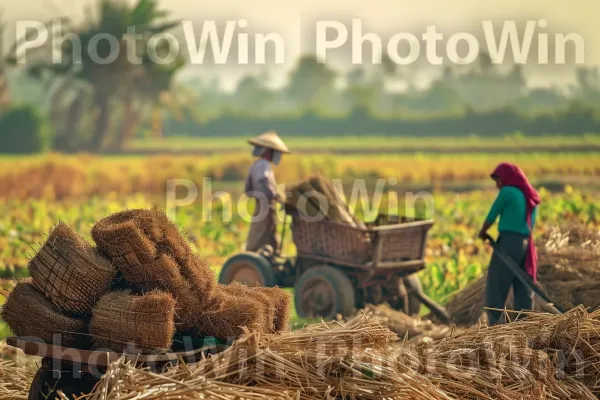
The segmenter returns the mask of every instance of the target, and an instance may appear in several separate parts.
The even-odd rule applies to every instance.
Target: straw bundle
[[[275,305],[274,322],[274,332],[282,332],[290,330],[290,322],[292,306],[292,297],[290,293],[279,288],[273,287],[271,288],[260,288],[259,290],[267,295],[272,300]]]
[[[159,234],[159,223],[156,217],[156,212],[148,210],[128,210],[113,214],[99,221],[92,227],[91,234],[98,247],[111,258],[116,257],[126,257],[130,255],[135,255],[135,260],[131,260],[132,263],[137,262],[141,263],[148,262],[152,262],[156,257],[156,248],[151,239],[157,239],[162,240],[162,230]]]
[[[341,195],[331,182],[320,175],[317,174],[297,183],[290,188],[286,202],[291,208],[299,210],[303,214],[312,217],[320,216],[329,220],[348,224],[355,227],[357,226],[357,219],[351,215],[344,202]]]
[[[242,298],[246,298],[259,303],[263,311],[264,320],[262,324],[262,333],[274,333],[275,327],[275,315],[276,309],[274,301],[259,287],[249,287],[243,284],[236,282],[234,282],[228,285],[222,285],[218,288],[233,297]]]
[[[94,308],[90,324],[90,333],[93,338],[95,348],[106,348],[119,351],[135,350],[145,352],[170,349],[175,331],[174,324],[175,301],[169,293],[154,291],[141,296],[135,296],[125,292],[112,292],[102,297]]]
[[[46,343],[52,343],[67,346],[77,345],[84,346],[85,322],[82,320],[63,315],[53,307],[51,303],[40,293],[36,290],[30,278],[19,282],[10,293],[6,302],[2,308],[2,318],[9,326],[12,332],[17,336],[35,338],[42,340]]]
[[[151,210],[130,210],[115,214],[96,223],[92,230],[92,235],[98,246],[110,257],[112,262],[120,268],[120,273],[131,289],[139,293],[145,293],[154,290],[161,290],[171,293],[177,302],[176,324],[178,330],[185,331],[195,327],[199,315],[211,299],[216,282],[215,274],[204,260],[194,254],[183,236],[174,224],[170,222],[164,213],[155,209]]]
[[[44,244],[39,251],[29,262],[29,271],[33,285],[59,309],[63,312],[85,316],[90,314],[93,304],[105,293],[110,289],[111,282],[116,271],[114,266],[93,248],[69,226],[62,222],[53,228]]]
[[[246,297],[238,297],[238,294],[233,294],[219,285],[214,294],[212,302],[208,304],[203,312],[199,315],[194,328],[195,335],[200,336],[210,336],[218,338],[222,340],[232,340],[238,338],[248,331],[264,332],[268,331],[267,320],[267,311],[262,302],[254,298]]]

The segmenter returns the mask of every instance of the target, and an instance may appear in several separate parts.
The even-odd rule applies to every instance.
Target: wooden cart
[[[440,318],[449,320],[447,313],[424,294],[418,279],[414,274],[425,267],[425,252],[428,233],[433,224],[433,220],[411,220],[380,215],[374,223],[362,228],[326,220],[312,221],[292,214],[291,230],[297,253],[296,257],[283,257],[279,249],[266,248],[258,252],[244,252],[236,254],[225,263],[220,274],[220,283],[227,284],[236,281],[251,285],[293,287],[295,292],[295,308],[300,317],[319,317],[328,319],[352,314],[356,308],[369,304],[387,303],[410,314],[417,314],[423,302]],[[282,243],[285,235],[282,231]]]
[[[189,351],[158,351],[153,354],[128,354],[109,351],[97,351],[65,347],[36,341],[26,338],[11,337],[7,339],[7,344],[23,351],[26,355],[41,357],[42,363],[32,382],[29,394],[29,400],[50,400],[59,399],[57,392],[62,391],[68,398],[90,393],[110,364],[118,360],[123,359],[141,367],[147,367],[155,371],[159,371],[166,367],[175,365],[181,361],[188,363],[200,360],[202,357],[222,351],[227,345],[212,338],[198,339],[186,338],[186,347],[193,347]]]

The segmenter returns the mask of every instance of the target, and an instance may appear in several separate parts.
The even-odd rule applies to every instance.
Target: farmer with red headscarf
[[[500,217],[498,228],[499,234],[497,241],[498,246],[526,271],[533,281],[537,283],[537,255],[532,233],[535,223],[537,211],[537,205],[541,202],[538,193],[531,185],[522,170],[516,165],[509,163],[500,163],[490,175],[496,182],[499,192],[479,233],[479,237],[483,238],[490,227]],[[485,300],[485,307],[496,309],[504,309],[510,288],[513,287],[514,301],[514,307],[516,311],[533,309],[533,292],[514,275],[494,253],[488,270]],[[489,326],[499,324],[502,316],[502,311],[487,310]]]

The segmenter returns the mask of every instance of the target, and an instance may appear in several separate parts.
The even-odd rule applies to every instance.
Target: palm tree
[[[132,120],[136,120],[133,102],[145,102],[133,98],[141,96],[156,96],[156,91],[168,88],[174,72],[180,68],[182,61],[178,60],[176,64],[168,66],[163,70],[145,56],[141,66],[127,59],[127,47],[130,42],[127,38],[128,28],[134,28],[136,34],[141,34],[143,38],[142,42],[144,46],[152,36],[163,33],[177,26],[179,22],[165,21],[169,13],[158,9],[158,0],[139,0],[132,6],[125,2],[113,0],[100,0],[97,17],[89,18],[81,27],[71,27],[70,31],[80,39],[81,49],[88,49],[90,44],[98,34],[108,34],[119,39],[119,49],[111,49],[110,45],[105,41],[100,42],[97,47],[99,57],[105,59],[116,56],[113,62],[99,65],[88,51],[74,51],[71,41],[65,41],[62,49],[62,63],[39,63],[30,68],[34,76],[47,77],[48,71],[53,82],[58,78],[65,78],[65,88],[53,92],[57,100],[61,99],[65,91],[76,90],[77,104],[72,101],[67,107],[69,113],[77,113],[78,119],[71,119],[74,115],[69,115],[70,123],[79,122],[83,115],[92,111],[88,109],[82,110],[82,99],[77,96],[90,98],[95,118],[91,134],[85,141],[84,150],[100,152],[111,137],[111,124],[113,103],[128,105],[125,113],[130,121],[126,121],[124,129],[129,132]],[[142,91],[140,82],[151,83],[151,89]],[[65,140],[73,140],[71,136]]]
[[[174,77],[186,63],[180,58],[167,65],[159,65],[153,62],[148,55],[143,55],[142,63],[136,74],[132,74],[132,78],[124,88],[121,94],[124,116],[120,131],[116,131],[116,137],[112,140],[111,148],[115,150],[123,148],[132,138],[141,121],[146,118],[151,118],[154,124],[161,121],[161,109],[166,106],[175,106],[177,97],[171,87]],[[158,126],[155,130],[161,130]]]

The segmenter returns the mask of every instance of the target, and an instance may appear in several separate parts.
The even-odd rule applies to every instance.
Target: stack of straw
[[[99,247],[119,269],[126,287],[137,293],[147,293],[151,291],[163,291],[172,295],[176,303],[175,326],[177,332],[199,336],[214,336],[224,340],[237,338],[246,330],[271,333],[287,328],[291,300],[287,293],[277,288],[265,289],[246,289],[238,285],[226,286],[217,284],[214,273],[205,261],[191,251],[190,246],[174,224],[169,221],[165,214],[157,210],[130,210],[112,215],[96,223],[92,230],[92,236]],[[283,322],[276,324],[276,315]]]
[[[336,398],[412,400],[501,399],[511,400],[534,399],[595,399],[599,392],[600,371],[597,367],[600,348],[600,314],[577,308],[562,316],[540,313],[521,321],[494,327],[476,326],[460,334],[433,343],[414,345],[404,343],[375,320],[362,315],[344,324],[319,324],[309,326],[301,330],[276,336],[253,333],[245,336],[225,351],[193,365],[180,365],[159,375],[132,366],[121,361],[113,363],[89,400],[115,400],[124,398],[231,399],[332,399]]]
[[[29,399],[29,389],[35,373],[35,370],[29,365],[12,361],[0,361],[0,398],[3,400],[25,400]]]
[[[376,318],[389,329],[401,338],[406,340],[411,343],[419,343],[439,340],[459,332],[458,328],[447,326],[449,325],[439,325],[434,323],[430,320],[426,320],[412,317],[385,304],[378,305],[368,305],[362,310],[365,314]]]
[[[109,290],[115,271],[114,266],[70,227],[63,223],[59,223],[51,230],[46,241],[30,261],[29,268],[31,278],[19,281],[10,294],[2,309],[2,318],[9,326],[14,334],[18,336],[40,339],[47,343],[86,347],[88,343],[86,332],[86,322],[91,315],[93,306],[100,297]]]
[[[600,306],[600,260],[598,246],[600,236],[596,231],[583,229],[577,226],[566,232],[555,230],[541,240],[538,246],[538,278],[549,297],[560,307],[567,310],[582,305],[593,310]],[[449,301],[446,308],[456,323],[467,325],[477,323],[480,319],[484,310],[484,298],[487,275],[485,275],[453,296]],[[512,309],[512,296],[510,293],[507,300],[506,309]],[[535,309],[539,311],[545,311],[543,305],[536,301]]]
[[[175,225],[169,221],[165,214],[155,210],[129,210],[114,214],[97,222],[91,232],[97,248],[91,246],[68,226],[60,222],[50,233],[47,240],[30,262],[29,267],[31,279],[19,282],[10,294],[2,310],[2,316],[16,336],[40,339],[45,342],[83,348],[105,348],[121,351],[128,349],[144,352],[170,348],[175,333],[196,336],[214,336],[223,340],[235,339],[247,330],[265,333],[276,333],[288,328],[291,300],[288,293],[278,288],[247,288],[240,285],[225,286],[217,285],[214,273],[203,259],[194,253]]]
[[[353,227],[365,229],[365,224],[352,214],[346,204],[342,193],[331,181],[318,174],[316,174],[304,180],[297,183],[290,187],[286,201],[287,206],[297,211],[302,215],[314,218],[319,217],[326,220],[347,224]]]

